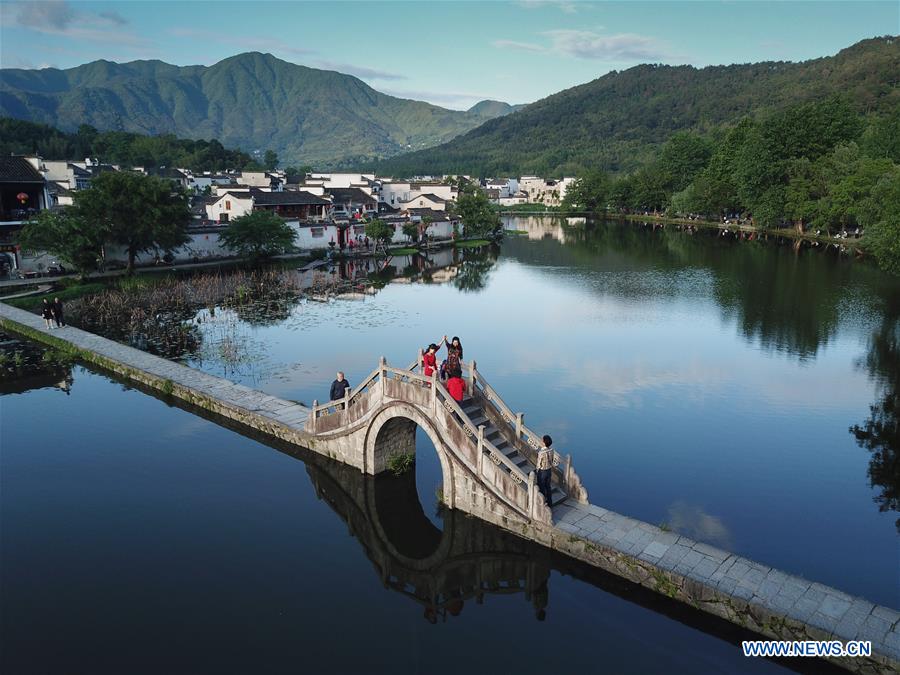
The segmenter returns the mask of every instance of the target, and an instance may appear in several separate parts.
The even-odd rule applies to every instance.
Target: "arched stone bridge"
[[[406,368],[391,368],[382,357],[380,365],[342,399],[319,406],[315,401],[306,422],[306,430],[311,436],[313,449],[358,468],[365,473],[375,475],[387,470],[391,456],[415,453],[415,428],[421,427],[435,446],[441,463],[443,479],[443,502],[447,505],[505,525],[536,523],[552,524],[552,515],[536,485],[534,469],[541,436],[525,425],[523,413],[513,413],[478,370],[475,362],[462,364],[467,386],[466,399],[459,405],[437,377],[422,375],[421,360]],[[587,493],[572,465],[570,456],[563,457],[554,452],[554,467],[552,479],[554,507],[568,500],[587,504]]]

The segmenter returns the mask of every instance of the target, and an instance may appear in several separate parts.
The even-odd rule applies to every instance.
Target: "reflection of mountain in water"
[[[594,285],[599,292],[626,299],[711,296],[721,308],[724,317],[734,319],[745,338],[761,344],[763,347],[791,354],[801,359],[814,356],[835,335],[843,311],[848,308],[864,314],[873,310],[860,304],[867,302],[868,295],[889,295],[897,292],[898,284],[871,266],[837,258],[836,256],[795,247],[793,241],[773,236],[752,240],[713,229],[692,229],[633,222],[589,221],[584,227],[572,227],[564,219],[555,219],[555,227],[522,218],[531,243],[513,235],[504,241],[503,253],[535,267],[552,267],[552,274],[571,274],[578,270],[596,270]],[[860,285],[869,287],[874,293],[859,293]],[[519,218],[509,225],[519,229]],[[532,238],[531,233],[543,232],[542,236]]]

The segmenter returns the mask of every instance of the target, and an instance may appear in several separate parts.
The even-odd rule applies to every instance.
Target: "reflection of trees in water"
[[[499,252],[499,247],[495,245],[486,245],[482,247],[459,250],[461,260],[457,264],[457,273],[453,280],[454,287],[463,292],[476,292],[482,290],[487,284],[489,274],[496,262]]]
[[[734,319],[742,335],[766,348],[785,352],[803,359],[813,357],[837,332],[845,299],[852,298],[854,303],[869,303],[868,296],[895,293],[897,285],[871,266],[837,258],[833,254],[796,248],[793,241],[774,236],[752,239],[733,232],[723,236],[718,230],[626,222],[597,221],[583,228],[566,228],[566,246],[550,240],[527,243],[510,236],[504,245],[504,251],[531,264],[594,269],[600,273],[636,273],[641,276],[613,275],[603,281],[602,292],[630,299],[645,297],[673,297],[710,292],[725,316]],[[693,270],[709,276],[679,277],[676,273]],[[860,286],[868,286],[874,293],[859,293]],[[711,292],[697,285],[711,282]],[[854,308],[865,312],[870,307]]]
[[[900,328],[896,319],[889,319],[870,337],[869,350],[864,362],[865,367],[880,386],[879,398],[870,407],[870,416],[860,425],[855,425],[850,429],[860,446],[871,452],[868,474],[870,486],[881,491],[874,498],[881,512],[893,511],[900,512]],[[900,532],[900,517],[895,522]]]

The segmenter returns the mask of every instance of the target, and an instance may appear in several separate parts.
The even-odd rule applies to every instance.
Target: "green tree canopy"
[[[267,211],[254,211],[248,214],[234,219],[220,236],[220,240],[226,247],[240,255],[256,260],[284,253],[293,249],[296,233],[281,217]]]
[[[39,213],[37,218],[26,223],[19,236],[19,242],[25,249],[46,251],[61,259],[84,275],[96,270],[98,261],[103,256],[103,247],[107,237],[107,231],[102,224],[84,217],[77,207],[68,206],[56,211],[45,210]]]
[[[365,232],[366,236],[375,241],[386,245],[393,237],[394,233],[394,228],[381,219],[375,219],[365,225]]]
[[[485,192],[477,186],[467,183],[460,186],[455,210],[463,226],[463,232],[465,237],[478,237],[490,235],[499,229],[501,225],[499,217],[493,208]]]
[[[191,218],[186,195],[182,191],[174,190],[170,181],[128,172],[109,172],[101,174],[93,180],[90,189],[76,192],[74,198],[79,214],[106,233],[109,242],[125,246],[128,257],[128,273],[133,272],[136,257],[140,253],[155,249],[170,251],[189,241],[185,230]]]

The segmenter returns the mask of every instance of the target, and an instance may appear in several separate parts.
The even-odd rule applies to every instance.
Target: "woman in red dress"
[[[437,368],[436,357],[436,353],[439,349],[438,345],[431,343],[423,355],[422,359],[423,367],[423,373],[426,377],[430,377]]]

